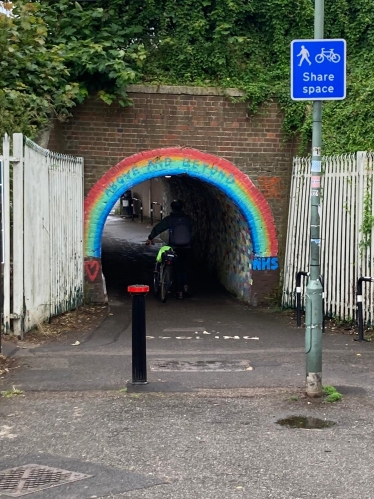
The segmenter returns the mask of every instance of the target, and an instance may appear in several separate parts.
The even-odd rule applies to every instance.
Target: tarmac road
[[[110,217],[106,226],[103,243],[103,259],[112,315],[94,332],[80,336],[81,344],[73,347],[73,340],[47,342],[39,347],[28,342],[6,343],[6,350],[18,359],[20,367],[1,381],[1,390],[21,389],[25,394],[10,398],[0,397],[0,436],[2,453],[0,457],[0,494],[2,490],[1,470],[30,463],[35,463],[82,473],[92,477],[30,494],[30,498],[117,498],[225,499],[241,497],[258,499],[309,498],[374,499],[372,466],[373,430],[373,344],[355,342],[350,335],[325,333],[324,338],[323,382],[337,387],[344,395],[342,402],[331,404],[303,397],[305,374],[304,331],[295,327],[293,315],[268,309],[252,308],[242,304],[200,273],[194,282],[192,298],[181,301],[171,298],[163,305],[150,294],[146,299],[147,313],[148,385],[141,387],[131,385],[131,301],[126,291],[127,284],[144,283],[151,275],[156,249],[143,246],[149,231],[144,225]],[[321,430],[291,429],[277,425],[277,420],[291,415],[313,416],[334,421],[337,425]]]

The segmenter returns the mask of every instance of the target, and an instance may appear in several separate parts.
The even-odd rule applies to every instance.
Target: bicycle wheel
[[[341,58],[339,54],[337,54],[333,53],[331,56],[331,60],[333,63],[337,63],[339,62]]]
[[[319,54],[315,57],[315,61],[318,63],[322,63],[324,61],[324,57],[323,54]]]
[[[166,301],[167,297],[171,284],[171,270],[172,270],[170,265],[166,266],[164,266],[162,279],[161,284],[161,300],[164,304]]]

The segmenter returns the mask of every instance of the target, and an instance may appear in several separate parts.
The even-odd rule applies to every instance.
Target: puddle
[[[290,417],[283,419],[278,420],[276,423],[283,426],[290,428],[313,429],[322,429],[331,427],[336,424],[334,421],[324,420],[318,418],[302,416],[290,416]]]

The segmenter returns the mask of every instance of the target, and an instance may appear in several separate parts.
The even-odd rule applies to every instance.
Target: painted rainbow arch
[[[139,153],[125,159],[112,168],[93,186],[85,200],[85,258],[101,258],[101,238],[106,219],[115,203],[125,191],[130,189],[135,185],[158,176],[185,174],[199,179],[215,186],[225,193],[238,207],[247,221],[252,239],[254,255],[260,257],[276,256],[278,252],[278,245],[273,217],[269,206],[265,198],[245,174],[228,161],[213,155],[204,153],[194,149],[186,148],[163,148]]]

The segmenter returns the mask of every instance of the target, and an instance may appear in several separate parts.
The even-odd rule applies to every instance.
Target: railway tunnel
[[[204,181],[182,174],[157,178],[160,204],[163,208],[163,216],[167,215],[170,202],[174,199],[181,199],[184,204],[184,210],[191,218],[193,222],[192,249],[192,261],[189,279],[190,289],[194,296],[206,296],[223,287],[248,303],[251,299],[251,265],[253,250],[251,238],[246,221],[237,207],[229,197],[217,188]],[[136,282],[150,283],[156,254],[161,244],[167,241],[167,233],[156,240],[155,248],[143,246],[152,226],[149,217],[145,216],[141,224],[139,207],[133,217],[109,216],[104,227],[102,243],[102,265],[108,294],[113,294],[120,297],[129,284]],[[148,185],[140,184],[133,187],[136,199],[140,199],[139,192],[147,192]],[[159,210],[155,210],[154,225],[160,220]]]
[[[272,274],[275,279],[278,266],[276,233],[271,211],[264,197],[247,176],[226,160],[191,149],[172,148],[144,152],[125,159],[106,173],[87,196],[85,209],[86,271],[86,280],[96,302],[105,281],[109,291],[119,295],[136,281],[150,282],[156,250],[145,247],[144,242],[151,229],[147,219],[134,230],[127,222],[111,216],[111,211],[122,194],[130,188],[136,191],[143,183],[156,178],[161,185],[162,204],[166,215],[172,199],[181,199],[184,203],[184,210],[193,220],[193,236],[192,247],[193,263],[191,275],[193,293],[212,292],[218,284],[248,304],[258,299],[254,281],[255,276],[258,282]]]

